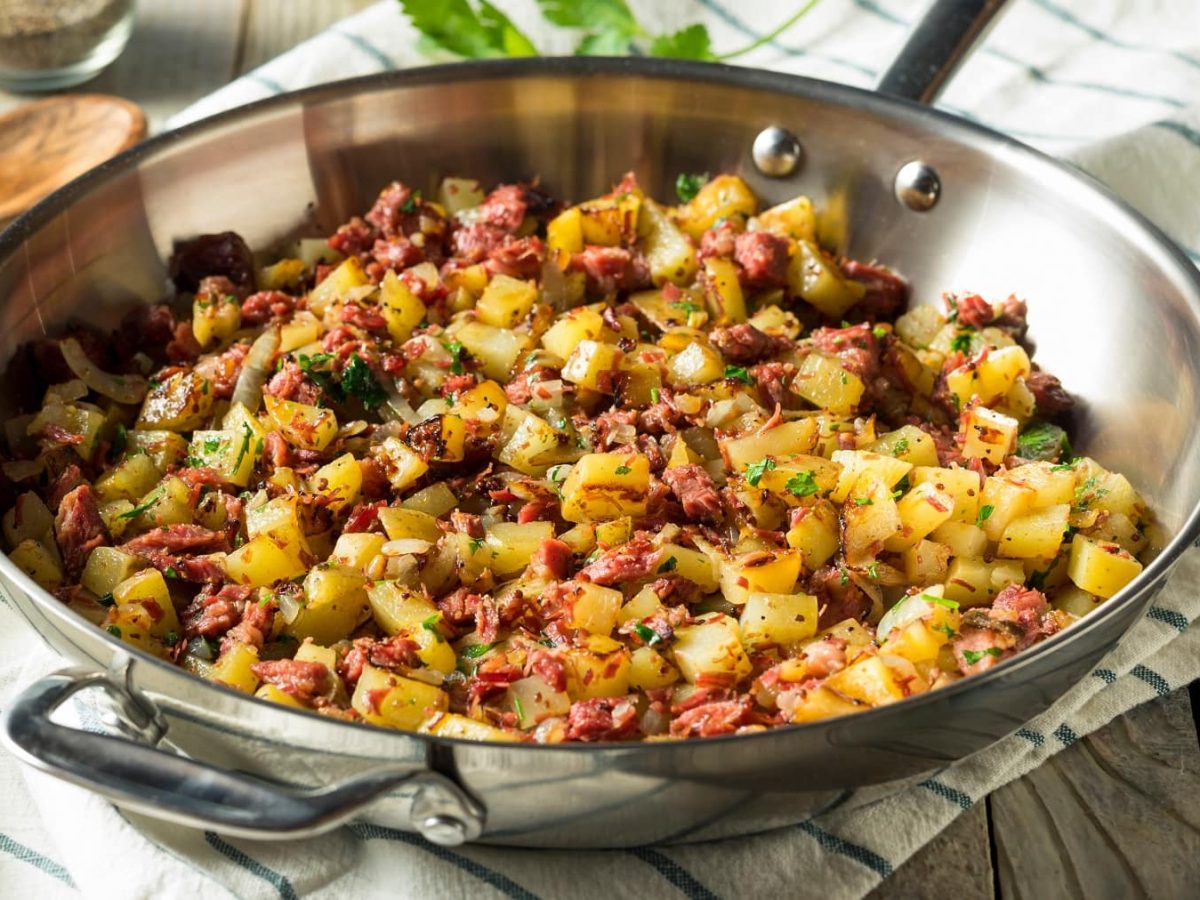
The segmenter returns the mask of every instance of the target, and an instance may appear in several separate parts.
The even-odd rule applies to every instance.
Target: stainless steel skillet
[[[666,61],[551,59],[428,68],[325,86],[260,103],[157,138],[95,170],[43,202],[0,237],[0,359],[11,360],[18,345],[74,318],[109,326],[131,305],[160,297],[166,284],[163,261],[177,237],[232,228],[263,247],[301,230],[327,230],[368,204],[380,186],[396,176],[419,184],[453,171],[495,181],[538,174],[553,191],[576,198],[594,195],[631,167],[650,191],[665,194],[678,171],[737,170],[769,201],[806,193],[831,212],[832,234],[851,255],[893,263],[910,278],[917,302],[935,302],[945,289],[1027,297],[1040,361],[1086,402],[1076,445],[1127,474],[1158,511],[1169,539],[1139,580],[1082,623],[981,676],[868,713],[755,735],[670,744],[579,746],[479,745],[346,724],[271,705],[205,683],[127,647],[75,616],[0,557],[13,605],[53,648],[81,666],[30,686],[5,713],[4,740],[26,761],[150,814],[228,833],[265,838],[314,833],[359,814],[446,844],[469,840],[538,846],[618,846],[746,833],[804,819],[858,786],[922,776],[1013,732],[1079,681],[1142,613],[1178,558],[1199,534],[1200,276],[1155,228],[1085,177],[1007,138],[901,99],[785,75]],[[893,91],[928,100],[995,2],[943,3],[883,83]],[[49,720],[52,710],[77,691],[96,688],[116,698],[126,738],[67,730]],[[790,170],[774,142],[755,164],[754,139],[770,125],[793,132],[804,153]],[[2,375],[7,413],[20,372]],[[165,735],[181,755],[153,746]]]

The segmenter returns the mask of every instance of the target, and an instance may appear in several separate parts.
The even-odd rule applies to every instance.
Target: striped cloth
[[[253,843],[154,822],[116,809],[87,793],[0,759],[0,881],[6,896],[177,897],[460,897],[656,896],[719,897],[860,897],[959,815],[994,790],[1139,703],[1167,694],[1200,676],[1200,599],[1189,588],[1200,573],[1200,555],[1184,557],[1173,579],[1145,617],[1095,671],[1046,713],[997,745],[905,789],[883,787],[860,791],[852,803],[789,829],[707,845],[600,852],[531,851],[473,847],[450,850],[365,822],[313,840],[274,845]],[[1014,6],[960,73],[940,105],[1079,163],[1150,215],[1200,262],[1200,208],[1179,185],[1200,184],[1200,111],[1188,107],[1200,94],[1200,5],[1190,0],[1012,0]],[[794,29],[738,61],[868,87],[899,47],[923,5],[905,0],[825,0]],[[429,61],[391,0],[368,9],[221,90],[179,116],[176,124],[291,88]],[[795,4],[781,0],[697,0],[667,4],[631,1],[650,31],[664,31],[698,19],[707,23],[718,51],[746,44],[787,16]],[[28,634],[9,603],[0,605],[0,708],[23,686],[60,664]],[[574,36],[544,30],[530,0],[496,0],[545,52],[566,52]],[[82,727],[96,727],[85,706],[74,707]]]

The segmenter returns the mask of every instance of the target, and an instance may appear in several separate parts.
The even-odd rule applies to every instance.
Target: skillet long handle
[[[1008,0],[934,0],[895,60],[879,82],[877,89],[882,93],[928,105],[933,103],[954,73],[986,31]]]
[[[436,844],[456,844],[477,838],[483,829],[484,809],[448,777],[419,765],[396,766],[365,772],[325,788],[298,788],[271,782],[178,755],[141,742],[156,742],[165,729],[145,698],[135,697],[105,674],[75,669],[52,674],[26,689],[4,714],[0,738],[10,751],[29,764],[56,777],[84,787],[121,806],[160,819],[238,837],[266,840],[309,836],[325,832],[353,818],[380,797],[405,783],[415,790],[410,816],[412,829]],[[53,711],[72,695],[87,688],[101,688],[117,699],[141,741],[75,730],[51,721]]]

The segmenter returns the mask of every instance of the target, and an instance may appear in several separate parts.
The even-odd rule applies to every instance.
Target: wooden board
[[[895,871],[892,876],[867,896],[872,900],[910,900],[914,898],[948,898],[952,900],[993,900],[994,896],[987,810],[983,804],[979,804],[959,817],[939,835]]]

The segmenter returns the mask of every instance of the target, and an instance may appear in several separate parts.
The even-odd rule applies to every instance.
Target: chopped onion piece
[[[299,595],[286,591],[282,591],[274,596],[280,612],[285,622],[290,624],[295,620],[304,606]]]
[[[412,554],[425,554],[434,546],[428,541],[415,538],[404,538],[386,542],[381,549],[384,556],[395,557]]]
[[[7,478],[11,481],[21,481],[40,474],[44,469],[44,459],[40,458],[33,460],[26,460],[20,459],[3,463],[0,467]]]
[[[280,340],[280,328],[276,325],[266,330],[255,339],[245,360],[231,399],[231,405],[243,404],[250,413],[256,413],[262,404],[262,390],[268,379],[270,366],[279,346]]]
[[[59,342],[60,350],[67,365],[89,388],[120,403],[132,404],[141,402],[148,389],[148,381],[140,375],[115,375],[103,371],[88,357],[77,340],[73,338],[65,338]]]
[[[563,272],[559,266],[554,254],[550,254],[543,264],[541,274],[541,301],[550,305],[557,313],[566,310],[570,305],[570,298],[568,294],[568,284]]]

